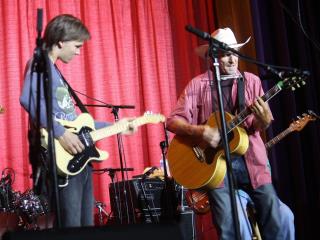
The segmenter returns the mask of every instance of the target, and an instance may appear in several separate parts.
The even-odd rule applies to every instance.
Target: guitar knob
[[[291,90],[294,91],[295,91],[295,87],[292,87]]]

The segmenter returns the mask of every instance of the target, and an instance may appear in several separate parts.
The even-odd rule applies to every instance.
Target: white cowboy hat
[[[246,41],[242,43],[238,43],[236,39],[234,34],[230,28],[222,28],[215,30],[211,35],[211,37],[215,39],[228,45],[230,48],[239,49],[243,46],[248,43],[251,37],[249,37]],[[208,50],[209,46],[208,44],[198,46],[195,50],[195,53],[202,58],[205,58]]]

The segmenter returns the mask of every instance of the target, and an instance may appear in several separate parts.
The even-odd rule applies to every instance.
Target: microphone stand
[[[122,136],[121,134],[117,134],[117,139],[118,147],[119,151],[120,165],[122,184],[124,184],[124,185],[123,191],[125,200],[124,198],[125,207],[127,215],[127,223],[130,223],[130,219],[129,208],[127,200],[127,193],[125,184],[129,184],[126,180],[125,182],[125,173],[124,175],[125,170],[123,160],[123,153],[124,151],[122,141]],[[118,113],[120,108],[124,108],[131,109],[135,108],[134,106],[130,105],[115,105],[107,104],[103,103],[105,104],[98,104],[100,105],[92,104],[84,104],[84,106],[93,107],[105,107],[110,108],[112,109],[111,113],[113,113],[115,121],[115,122],[119,122],[119,117]],[[133,220],[134,224],[136,222],[135,215],[133,212]],[[128,185],[129,193],[131,197],[131,193],[130,186]],[[121,224],[122,222],[122,218],[120,218]]]
[[[60,202],[58,188],[57,174],[55,157],[54,136],[53,131],[52,108],[52,74],[50,64],[50,60],[48,56],[48,52],[42,49],[43,41],[41,37],[42,25],[42,9],[37,9],[37,32],[38,34],[36,42],[37,47],[34,52],[34,58],[32,64],[31,76],[34,71],[38,72],[37,73],[37,92],[38,90],[37,99],[37,108],[36,112],[37,116],[36,123],[38,139],[36,140],[38,144],[41,142],[40,137],[40,99],[39,97],[42,91],[44,92],[44,96],[46,105],[46,109],[48,140],[48,158],[50,166],[51,174],[53,185],[53,190],[55,202],[56,218],[58,228],[61,228],[61,223]],[[40,88],[41,74],[43,74],[43,89]],[[40,149],[40,144],[37,148],[37,157],[39,157]]]
[[[227,168],[227,174],[229,186],[229,192],[231,204],[233,220],[234,224],[234,228],[236,236],[236,239],[240,240],[240,229],[238,216],[237,211],[237,206],[235,196],[232,167],[231,163],[230,150],[228,142],[226,121],[225,118],[223,101],[222,97],[221,82],[220,72],[218,58],[218,52],[221,48],[222,51],[235,51],[226,44],[215,39],[209,34],[193,27],[187,24],[186,30],[209,42],[209,48],[208,52],[213,61],[214,70],[215,78],[217,83],[217,87],[219,110],[221,126],[222,133],[220,132],[222,139]],[[211,95],[212,107],[212,113],[215,111],[214,106],[214,82],[213,78],[210,82]]]
[[[231,204],[233,220],[234,224],[234,228],[236,236],[236,239],[241,240],[240,233],[240,229],[238,216],[237,211],[237,206],[235,196],[232,167],[231,163],[230,150],[228,141],[226,121],[225,118],[223,101],[222,97],[221,82],[220,72],[218,58],[218,52],[219,48],[214,42],[210,40],[209,43],[209,54],[213,60],[213,64],[215,71],[216,87],[218,95],[219,110],[220,116],[222,134],[221,131],[222,140],[227,167],[227,174],[229,186],[229,192]],[[212,108],[212,112],[215,112],[214,105],[214,81],[213,79],[209,81],[210,83],[211,94]]]
[[[169,142],[168,135],[165,123],[163,125],[165,136],[165,140],[160,142],[160,146],[162,154],[163,167],[164,173],[164,186],[163,195],[164,203],[163,218],[170,221],[174,219],[175,217],[176,212],[174,208],[176,204],[172,201],[174,198],[175,190],[174,192],[173,182],[169,179],[168,175],[166,157],[166,151],[169,145]]]
[[[135,169],[131,168],[127,168],[123,169],[117,168],[106,168],[102,169],[94,169],[93,172],[98,172],[103,173],[108,172],[108,176],[109,175],[111,180],[111,184],[114,194],[114,209],[117,215],[117,219],[116,220],[120,223],[122,223],[122,215],[120,197],[120,189],[118,192],[118,189],[114,180],[115,176],[115,172],[122,171],[132,171]]]
[[[83,104],[83,106],[94,107],[103,107],[110,108],[112,109],[111,113],[115,114],[114,115],[115,122],[119,121],[119,117],[118,113],[120,108],[123,109],[133,109],[136,107],[132,105],[114,105],[105,103],[103,104]],[[122,179],[124,182],[125,178],[124,173],[123,159],[122,154],[123,156],[122,141],[121,134],[117,134],[117,139],[119,150],[120,166]]]
[[[129,207],[128,203],[126,185],[128,186],[130,197],[131,195],[131,190],[129,184],[125,179],[124,171],[123,156],[124,151],[123,147],[122,136],[121,134],[117,134],[117,139],[119,151],[120,166],[122,179],[122,183],[124,186],[123,188],[125,209],[127,214],[127,222],[128,224],[131,223],[130,218]],[[118,110],[119,112],[119,107],[115,106],[113,106],[111,111],[114,115],[115,122],[119,121]],[[133,222],[136,223],[135,214],[133,211]]]

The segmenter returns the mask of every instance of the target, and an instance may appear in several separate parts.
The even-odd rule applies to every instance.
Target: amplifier
[[[161,218],[167,213],[163,211],[168,209],[164,206],[165,194],[164,192],[165,182],[159,179],[146,179],[139,178],[130,180],[117,182],[109,184],[109,189],[112,214],[116,223],[139,223],[143,222],[147,223],[156,222],[160,222]],[[171,185],[173,195],[169,199],[171,202],[170,206],[176,212],[179,199],[180,199],[179,192],[174,182],[169,182],[170,186],[168,188],[169,190]]]

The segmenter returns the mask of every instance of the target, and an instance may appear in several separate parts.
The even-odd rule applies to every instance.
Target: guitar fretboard
[[[119,121],[121,122],[117,122],[110,126],[105,127],[94,131],[90,133],[91,135],[92,140],[95,142],[102,139],[125,131],[128,130],[129,125],[129,122],[123,122]],[[138,127],[148,123],[155,123],[162,122],[166,119],[163,115],[159,114],[155,115],[146,115],[136,118],[130,122],[131,125]]]
[[[250,108],[248,107],[247,107],[242,111],[229,122],[227,128],[227,133],[229,133],[236,127],[242,123],[252,112]],[[282,90],[282,82],[280,82],[270,89],[261,97],[263,101],[267,102],[272,98],[278,93]]]
[[[99,129],[95,131],[91,132],[91,136],[94,142],[95,142],[104,138],[120,133],[124,131],[128,128],[128,124],[127,122],[123,123],[119,122],[110,126]]]
[[[281,140],[291,132],[292,132],[291,128],[287,128],[287,129],[283,131],[283,132],[279,134],[275,137],[269,141],[265,144],[266,149],[270,149],[270,148]]]

